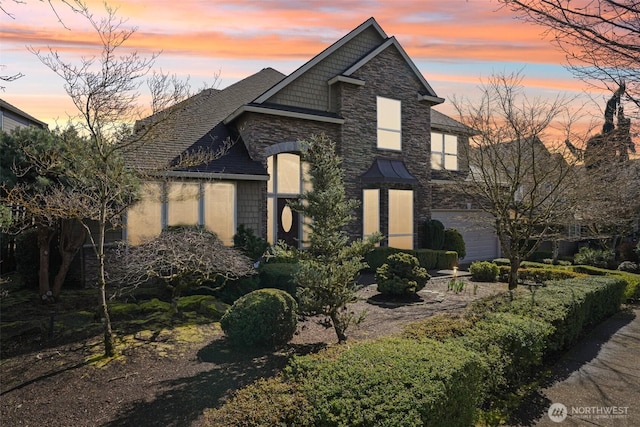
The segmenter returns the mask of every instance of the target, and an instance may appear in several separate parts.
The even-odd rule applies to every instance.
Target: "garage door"
[[[492,216],[484,212],[480,211],[460,210],[461,211],[451,210],[442,211],[440,210],[432,210],[432,218],[441,221],[446,228],[455,228],[461,233],[465,242],[466,250],[466,255],[462,262],[466,263],[478,260],[490,260],[500,257],[500,248],[498,239],[492,227]]]

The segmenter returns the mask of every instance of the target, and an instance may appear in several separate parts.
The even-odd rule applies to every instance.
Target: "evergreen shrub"
[[[443,249],[447,251],[453,251],[457,252],[459,259],[463,259],[466,255],[466,246],[462,234],[458,230],[451,228],[446,228],[444,234],[444,242]]]
[[[585,329],[600,322],[618,311],[626,286],[626,282],[620,278],[612,277],[586,277],[547,282],[547,285],[536,290],[535,295],[528,293],[523,293],[512,299],[501,295],[472,303],[471,312],[480,313],[485,313],[489,311],[513,313],[542,321],[551,325],[553,329],[547,340],[548,353],[553,354],[569,348],[576,343]]]
[[[424,241],[423,243],[425,248],[437,250],[442,250],[444,246],[445,238],[445,228],[441,221],[434,219],[432,219],[425,222],[424,227],[425,232],[424,235]]]
[[[615,251],[606,250],[594,249],[587,247],[582,247],[579,251],[574,257],[574,264],[590,265],[595,267],[606,268],[614,261],[615,255]]]
[[[626,287],[622,298],[622,302],[625,302],[629,300],[635,300],[640,299],[640,274],[636,274],[622,271],[605,269],[596,267],[580,265],[570,267],[574,272],[586,274],[592,276],[610,276],[617,277],[625,281]]]
[[[467,330],[473,326],[473,322],[468,318],[458,314],[446,313],[438,313],[425,319],[407,324],[403,329],[402,337],[419,340],[430,339],[440,341],[444,341],[453,337],[457,337],[463,335]]]
[[[536,368],[542,364],[547,338],[553,331],[551,325],[543,321],[511,313],[490,313],[472,327],[466,330],[463,336],[459,339],[466,348],[474,350],[483,356],[483,361],[488,364],[487,376],[483,382],[485,386],[485,392],[493,396],[501,396],[507,391],[515,389],[522,384],[536,372]]]
[[[296,298],[296,286],[294,277],[300,267],[297,263],[271,263],[262,264],[259,269],[260,288],[270,288],[283,290]]]
[[[499,273],[499,269],[496,264],[488,261],[476,261],[471,264],[469,268],[470,273],[473,281],[484,282],[491,282],[495,281]]]
[[[252,292],[238,299],[222,318],[220,322],[223,330],[232,344],[242,347],[261,346],[272,347],[284,344],[292,338],[297,326],[297,303],[291,295],[284,291],[277,289],[261,289]]]
[[[244,254],[254,261],[260,259],[269,247],[269,243],[264,239],[255,235],[253,230],[251,228],[247,228],[243,223],[238,228],[236,233],[233,237],[234,247],[240,250]]]
[[[348,347],[344,346],[337,351],[294,358],[285,371],[286,376],[299,383],[301,392],[305,395],[310,406],[314,426],[452,426],[473,425],[475,409],[481,397],[481,378],[485,375],[479,355],[454,342],[442,343],[430,340],[420,341],[398,338],[383,338],[377,340],[358,343]]]
[[[205,413],[205,426],[218,427],[218,426],[233,427],[298,426],[311,426],[310,415],[311,409],[306,399],[298,389],[297,384],[283,380],[281,376],[266,379],[262,378],[247,386],[236,391],[231,399],[219,408]]]
[[[458,256],[457,252],[453,251],[438,251],[438,259],[436,269],[441,270],[449,270],[458,265]]]
[[[519,280],[541,283],[551,280],[561,280],[588,276],[586,274],[580,273],[567,269],[549,267],[545,268],[541,267],[530,267],[526,268],[518,268],[518,276]],[[510,271],[510,267],[506,266],[499,266],[499,280],[502,282],[508,282],[508,278]]]
[[[424,288],[427,282],[430,278],[426,269],[420,266],[417,258],[407,253],[397,253],[389,256],[387,262],[376,270],[376,276],[377,288],[380,293],[390,295],[412,295]]]

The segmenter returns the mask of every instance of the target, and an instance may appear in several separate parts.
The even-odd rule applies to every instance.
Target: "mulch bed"
[[[299,331],[287,347],[274,351],[239,352],[228,346],[217,324],[202,325],[205,339],[186,342],[170,334],[133,338],[134,345],[130,345],[122,351],[122,357],[100,367],[87,361],[102,351],[100,336],[51,348],[43,348],[12,356],[0,361],[0,424],[4,426],[45,426],[49,427],[118,426],[201,426],[203,410],[218,406],[235,390],[261,377],[273,376],[283,368],[292,354],[306,354],[336,343],[335,332],[320,325],[311,318],[299,325]],[[438,312],[461,310],[473,299],[503,291],[507,285],[498,283],[480,284],[475,291],[470,283],[460,294],[447,291],[448,279],[433,278],[415,301],[385,301],[378,295],[375,285],[364,286],[360,292],[361,300],[349,307],[356,312],[366,310],[366,317],[361,324],[352,326],[348,333],[350,341],[368,339],[400,332],[406,323],[428,317]]]

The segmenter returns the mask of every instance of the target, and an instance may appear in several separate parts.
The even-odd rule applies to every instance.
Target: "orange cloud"
[[[119,16],[129,16],[128,25],[139,25],[139,30],[132,39],[131,48],[165,52],[178,55],[201,55],[209,57],[238,58],[283,58],[307,59],[313,56],[370,16],[377,16],[381,25],[389,35],[395,35],[412,57],[448,61],[463,59],[467,60],[560,63],[565,56],[540,37],[540,28],[514,21],[505,11],[495,11],[496,6],[485,2],[466,2],[464,7],[434,1],[378,2],[366,2],[367,9],[356,7],[357,3],[338,1],[306,1],[303,6],[287,1],[262,2],[235,0],[209,2],[182,2],[179,8],[162,1],[152,2],[141,0],[116,4]],[[14,22],[2,30],[3,40],[21,45],[62,45],[64,49],[79,49],[93,44],[94,39],[85,22],[79,16],[65,16],[65,23],[72,31],[66,30],[54,22],[44,25],[31,26]],[[91,0],[88,6],[99,15],[103,7],[99,1]]]

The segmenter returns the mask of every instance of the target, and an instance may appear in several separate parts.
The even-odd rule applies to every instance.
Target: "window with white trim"
[[[377,96],[377,148],[388,150],[401,151],[401,101]]]
[[[431,132],[431,166],[432,170],[458,170],[458,141],[457,136],[453,135],[436,132]]]

